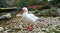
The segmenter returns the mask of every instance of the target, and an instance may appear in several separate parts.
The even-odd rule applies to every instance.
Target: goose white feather
[[[29,14],[28,11],[29,10],[25,7],[23,7],[22,10],[24,11],[22,15],[22,19],[27,22],[34,22],[35,23],[39,18],[33,14]]]

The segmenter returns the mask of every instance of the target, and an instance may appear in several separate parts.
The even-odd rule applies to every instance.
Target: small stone
[[[19,23],[22,25],[23,25],[23,23]]]
[[[14,26],[13,29],[19,29],[19,27],[18,26]]]
[[[42,30],[45,30],[47,28],[42,28]]]
[[[33,29],[37,28],[34,24],[33,26]]]
[[[19,33],[23,33],[20,31],[16,32]]]
[[[2,27],[0,27],[0,31],[3,31],[5,29]]]
[[[47,33],[45,32],[40,32],[43,33]]]
[[[6,30],[9,28],[5,27],[5,31]]]
[[[25,30],[24,31],[25,33],[29,32],[26,30]],[[23,32],[23,31],[22,31],[22,32]]]
[[[3,33],[8,33],[8,31],[4,31]]]
[[[54,33],[56,32],[51,32]]]
[[[42,31],[46,32],[46,28],[42,28]]]
[[[46,28],[46,31],[49,32],[49,30],[50,29]]]
[[[21,14],[17,14],[16,17],[21,17],[22,15]]]
[[[24,27],[21,25],[19,25],[19,28],[22,29]]]
[[[32,32],[27,32],[30,33]]]
[[[36,31],[36,29],[31,30],[34,31]]]
[[[9,29],[5,31],[11,32],[12,30],[13,29]]]
[[[25,30],[20,30],[23,32]]]
[[[11,32],[14,33],[18,33],[16,32]]]
[[[56,27],[58,25],[54,25],[51,27]]]
[[[2,32],[0,32],[0,33],[4,33]]]
[[[41,31],[41,28],[39,26],[38,31]]]
[[[35,31],[34,33],[36,33]]]
[[[42,32],[37,32],[40,33]]]
[[[13,31],[15,31],[14,29]]]
[[[12,21],[15,22],[17,21]]]

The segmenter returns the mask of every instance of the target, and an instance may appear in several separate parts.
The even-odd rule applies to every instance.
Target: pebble
[[[47,28],[42,28],[42,30],[45,30]]]
[[[36,29],[37,28],[34,24],[33,27],[33,29]]]
[[[57,25],[52,25],[52,27],[57,27]]]
[[[6,30],[9,28],[5,27],[5,31]]]
[[[12,21],[15,22],[17,21]]]
[[[14,26],[13,29],[19,29],[19,27],[18,26]]]
[[[32,32],[27,32],[30,33]]]
[[[20,31],[16,32],[19,33],[23,33]]]
[[[21,17],[22,15],[21,14],[17,14],[16,17]]]
[[[12,30],[15,32],[17,30]]]
[[[0,33],[4,33],[2,32],[0,32]]]
[[[49,30],[50,29],[46,28],[46,31],[49,32]]]
[[[31,30],[34,31],[36,31],[36,29]]]
[[[11,30],[13,29],[9,29],[5,31],[10,32],[13,31]]]
[[[43,33],[47,33],[45,32],[40,32]]]
[[[4,31],[3,33],[8,33],[8,31]]]
[[[19,25],[19,28],[22,29],[24,27],[21,25]]]
[[[26,32],[30,33],[34,32],[35,33],[45,33],[45,31],[49,32],[49,27],[46,25],[48,24],[45,24],[48,22],[53,22],[57,21],[58,23],[58,21],[54,19],[52,21],[48,16],[48,20],[46,17],[45,21],[44,19],[44,17],[41,17],[41,19],[44,20],[44,21],[45,22],[47,22],[45,23],[44,24],[43,21],[41,21],[42,23],[40,23],[41,25],[40,27],[40,25],[38,25],[39,27],[37,27],[33,25],[33,30],[32,31],[24,30],[21,28],[25,28],[22,26],[27,26],[27,23],[23,22],[20,21],[19,24],[20,22],[19,26],[14,25],[14,23],[13,23],[14,27],[12,28],[15,28],[13,30],[14,32],[11,33],[16,33],[15,31],[17,31],[15,29],[20,29],[19,28],[22,29],[18,31],[17,33],[19,33],[25,32],[26,33]],[[8,31],[12,31],[11,29],[5,28],[6,30],[5,32],[3,27],[0,27],[0,31],[3,31],[3,33],[8,33]],[[53,24],[54,25],[50,25],[49,23],[49,26],[55,28],[57,26]],[[12,21],[14,22],[18,22],[16,21]],[[41,26],[44,26],[42,28]],[[45,26],[46,26],[48,27],[44,27]],[[51,27],[50,29],[52,29]],[[25,23],[25,24],[24,25],[24,23]],[[42,31],[44,32],[41,32]],[[54,33],[54,32],[53,31],[53,33]]]
[[[37,32],[40,33],[42,32]]]
[[[23,31],[25,30],[20,30]]]
[[[3,31],[5,29],[2,27],[0,27],[0,31]]]
[[[56,32],[51,32],[54,33]]]
[[[14,33],[18,33],[16,32],[11,32]]]
[[[36,33],[35,31],[34,33]]]

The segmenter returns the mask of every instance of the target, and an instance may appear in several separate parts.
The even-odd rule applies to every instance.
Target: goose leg
[[[33,30],[33,25],[29,23],[28,22],[26,28],[23,29],[25,30]]]

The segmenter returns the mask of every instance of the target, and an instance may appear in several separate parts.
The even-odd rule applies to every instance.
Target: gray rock
[[[32,32],[27,32],[30,33]]]
[[[36,31],[36,29],[31,30],[34,31]]]
[[[4,31],[3,33],[8,33],[8,31]]]
[[[17,14],[16,17],[21,17],[22,15],[21,14]]]
[[[19,29],[19,27],[18,26],[14,26],[13,29]]]
[[[11,18],[11,16],[12,18],[11,13],[7,13],[7,14],[1,16],[0,19]]]
[[[10,32],[13,31],[11,30],[13,29],[9,29],[5,31]]]
[[[22,29],[24,27],[21,25],[19,25],[19,28]]]
[[[4,28],[2,27],[0,27],[0,31],[4,31]]]
[[[46,28],[46,31],[49,32],[49,30],[50,29]]]
[[[42,32],[37,32],[40,33]]]
[[[16,32],[19,33],[23,33],[20,31]]]

